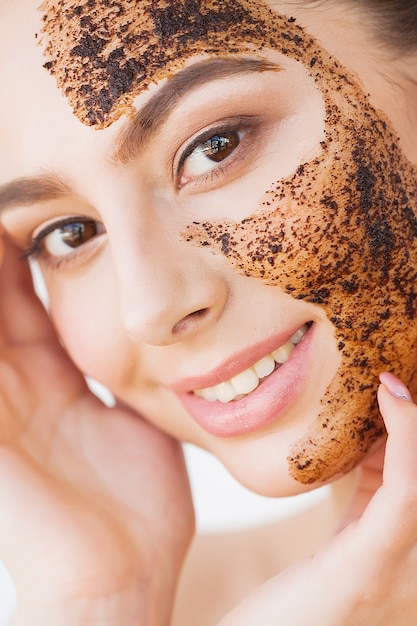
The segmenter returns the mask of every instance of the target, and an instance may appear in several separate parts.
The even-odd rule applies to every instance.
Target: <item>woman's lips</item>
[[[240,399],[247,395],[256,389],[260,383],[276,369],[288,361],[294,348],[303,338],[308,330],[308,326],[304,325],[292,335],[290,339],[270,353],[264,356],[258,361],[228,380],[217,385],[202,389],[194,390],[195,395],[209,401],[219,401],[224,403]]]
[[[309,371],[310,349],[314,335],[314,326],[304,328],[305,335],[292,351],[287,361],[260,382],[255,390],[233,401],[210,401],[196,395],[195,390],[206,389],[225,382],[242,372],[288,342],[293,333],[284,337],[276,337],[263,342],[225,362],[222,366],[202,377],[191,378],[172,387],[193,419],[210,434],[222,437],[231,437],[241,435],[264,427],[280,418],[301,394],[303,385]]]

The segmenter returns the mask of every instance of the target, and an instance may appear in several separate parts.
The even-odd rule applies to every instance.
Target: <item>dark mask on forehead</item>
[[[196,54],[231,54],[262,49],[271,38],[281,38],[292,54],[297,54],[297,28],[290,28],[285,18],[274,26],[272,22],[276,17],[264,5],[248,0],[239,1],[205,0],[45,0],[41,6],[43,24],[41,41],[46,59],[45,68],[53,75],[77,116],[84,124],[98,128],[104,128],[132,109],[133,99],[152,83],[164,78],[176,68],[181,67],[187,59]],[[284,29],[282,33],[277,33],[281,24]]]
[[[246,276],[260,279],[296,298],[321,306],[333,324],[343,363],[323,398],[321,413],[288,457],[290,475],[304,483],[327,480],[359,462],[384,431],[375,399],[379,372],[388,368],[409,383],[413,380],[417,355],[416,294],[417,263],[416,242],[417,173],[399,149],[398,140],[385,116],[374,109],[357,81],[290,17],[274,13],[260,2],[230,1],[87,0],[43,2],[43,41],[47,68],[70,103],[76,116],[86,125],[104,129],[124,114],[133,112],[133,99],[152,83],[168,76],[195,54],[260,56],[268,48],[303,63],[321,93],[326,107],[326,135],[319,158],[301,164],[294,174],[259,190],[259,205],[253,207],[253,214],[237,224],[226,219],[192,225],[184,236],[191,242],[223,254]]]

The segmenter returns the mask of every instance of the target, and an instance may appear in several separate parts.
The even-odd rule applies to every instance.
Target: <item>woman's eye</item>
[[[236,149],[239,145],[245,133],[243,130],[232,130],[230,131],[216,133],[206,139],[199,141],[199,143],[193,143],[191,147],[186,151],[181,160],[179,168],[179,187],[184,185],[215,168],[220,163],[229,157]]]
[[[34,238],[32,249],[29,254],[43,252],[50,257],[63,257],[74,253],[77,249],[104,232],[104,227],[94,220],[79,220],[65,221],[57,224],[53,224],[37,234]]]

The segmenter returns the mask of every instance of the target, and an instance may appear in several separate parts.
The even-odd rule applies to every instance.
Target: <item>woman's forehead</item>
[[[86,125],[101,129],[108,126],[131,108],[135,97],[152,83],[167,77],[194,55],[226,55],[250,53],[260,55],[265,47],[271,47],[288,56],[310,63],[315,54],[311,50],[312,42],[290,16],[279,15],[259,0],[136,0],[122,0],[111,2],[107,0],[46,0],[40,7],[42,23],[40,38],[44,51],[45,67],[54,77],[76,115]]]

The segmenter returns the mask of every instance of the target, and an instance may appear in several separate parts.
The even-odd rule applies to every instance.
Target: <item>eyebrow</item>
[[[186,68],[169,78],[162,86],[120,131],[117,150],[114,156],[115,161],[125,164],[135,158],[143,148],[161,128],[183,97],[187,94],[206,83],[232,76],[271,71],[280,71],[282,67],[272,62],[261,59],[239,57],[237,58],[220,58],[204,60]],[[72,189],[67,185],[55,174],[51,172],[35,176],[19,178],[0,187],[0,213],[15,206],[25,206],[69,196],[73,193]]]
[[[46,173],[35,176],[19,178],[0,187],[0,213],[15,206],[24,206],[61,198],[70,195],[72,192],[71,188],[67,185],[54,173]]]
[[[133,120],[129,121],[121,131],[118,149],[115,155],[115,160],[125,164],[136,157],[140,151],[160,129],[184,96],[202,85],[221,79],[233,76],[270,71],[281,71],[281,67],[275,63],[262,59],[239,57],[237,58],[224,58],[208,59],[187,67],[171,77],[167,81],[160,89],[135,115]]]

